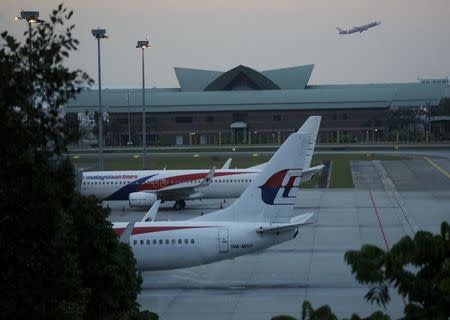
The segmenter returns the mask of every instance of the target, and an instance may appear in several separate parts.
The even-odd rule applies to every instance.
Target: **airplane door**
[[[220,228],[218,232],[219,232],[218,236],[219,246],[219,253],[228,253],[229,249],[229,232],[227,228]]]

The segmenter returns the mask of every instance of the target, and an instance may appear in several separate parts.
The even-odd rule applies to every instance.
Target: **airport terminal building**
[[[386,136],[388,111],[393,108],[417,108],[425,110],[430,107],[438,105],[441,99],[448,93],[449,87],[448,79],[426,80],[413,83],[334,85],[309,85],[309,81],[314,65],[308,65],[264,71],[258,71],[241,65],[225,72],[183,68],[174,68],[180,88],[150,89],[145,90],[146,111],[147,143],[153,145],[232,144],[280,143],[311,115],[322,115],[322,121],[318,142],[333,142],[346,139],[346,142],[369,142],[383,140]],[[108,115],[108,125],[105,136],[105,145],[140,145],[142,136],[142,89],[103,89],[102,96],[104,110]],[[76,112],[81,116],[98,110],[98,90],[84,90],[64,107],[65,112]]]

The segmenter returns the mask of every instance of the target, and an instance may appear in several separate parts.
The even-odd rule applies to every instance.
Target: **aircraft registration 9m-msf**
[[[229,159],[222,169],[217,170],[213,168],[209,170],[150,170],[128,171],[112,171],[82,172],[81,193],[85,195],[93,195],[103,201],[128,201],[131,207],[150,208],[157,200],[166,201],[175,201],[174,208],[178,210],[186,207],[186,200],[236,198],[245,190],[266,164],[262,164],[257,166],[245,169],[228,169],[231,159]],[[306,158],[303,181],[307,181],[316,173],[323,169],[323,164],[310,168],[312,153]]]
[[[130,244],[137,262],[137,266],[140,271],[175,269],[195,266],[232,258],[267,248],[294,238],[299,234],[299,227],[307,222],[314,214],[308,213],[293,217],[294,206],[307,159],[312,155],[321,118],[316,116],[309,118],[296,133],[292,133],[236,201],[230,207],[185,221],[157,221],[145,222],[150,215],[153,219],[161,201],[156,202],[145,216],[142,222],[131,223],[125,222],[114,223],[113,227],[122,240]]]

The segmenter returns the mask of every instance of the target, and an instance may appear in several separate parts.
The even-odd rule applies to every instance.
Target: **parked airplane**
[[[175,201],[174,208],[178,210],[185,208],[187,200],[237,198],[261,171],[265,164],[245,169],[228,169],[232,159],[228,159],[223,168],[218,170],[213,169],[209,170],[150,170],[128,171],[108,171],[82,172],[81,186],[80,190],[82,194],[95,196],[101,201],[128,201],[130,207],[149,208],[158,200],[167,201]],[[311,159],[309,157],[304,175],[304,181],[308,180],[316,173],[323,169],[323,164],[310,168]]]
[[[289,136],[260,173],[254,177],[249,186],[232,205],[224,209],[186,221],[157,221],[145,222],[148,217],[156,214],[160,201],[156,202],[141,222],[131,223],[126,222],[113,224],[116,233],[121,236],[121,240],[129,242],[137,262],[137,266],[140,271],[175,269],[195,266],[232,258],[267,248],[294,238],[299,234],[299,228],[312,217],[314,213],[308,213],[293,217],[293,209],[306,162],[312,155],[321,118],[315,115],[309,118],[297,132]]]
[[[355,26],[348,30],[344,30],[338,27],[336,29],[338,30],[339,34],[352,34],[357,32],[361,33],[369,29],[370,28],[375,27],[381,25],[381,22],[377,21],[375,22],[371,22],[371,23],[360,26]]]

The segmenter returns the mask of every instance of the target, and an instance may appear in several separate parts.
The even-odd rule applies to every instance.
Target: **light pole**
[[[44,22],[43,20],[39,19],[39,11],[26,11],[22,10],[20,13],[20,16],[16,16],[14,20],[24,20],[27,22],[28,26],[28,36],[29,64],[30,69],[31,69],[31,65],[32,39],[32,23],[40,23]]]
[[[99,133],[99,143],[98,141],[99,149],[99,170],[103,172],[103,114],[102,106],[101,85],[101,71],[100,48],[100,39],[109,38],[106,34],[106,30],[98,28],[91,30],[92,35],[97,39],[98,49],[98,90],[99,94],[98,99],[98,111],[99,115],[98,119]]]
[[[146,169],[146,128],[145,107],[145,87],[144,56],[144,50],[151,47],[148,40],[144,40],[146,41],[137,41],[137,43],[136,48],[140,48],[142,53],[142,139],[143,151],[142,156],[143,166],[142,164],[143,169]]]

